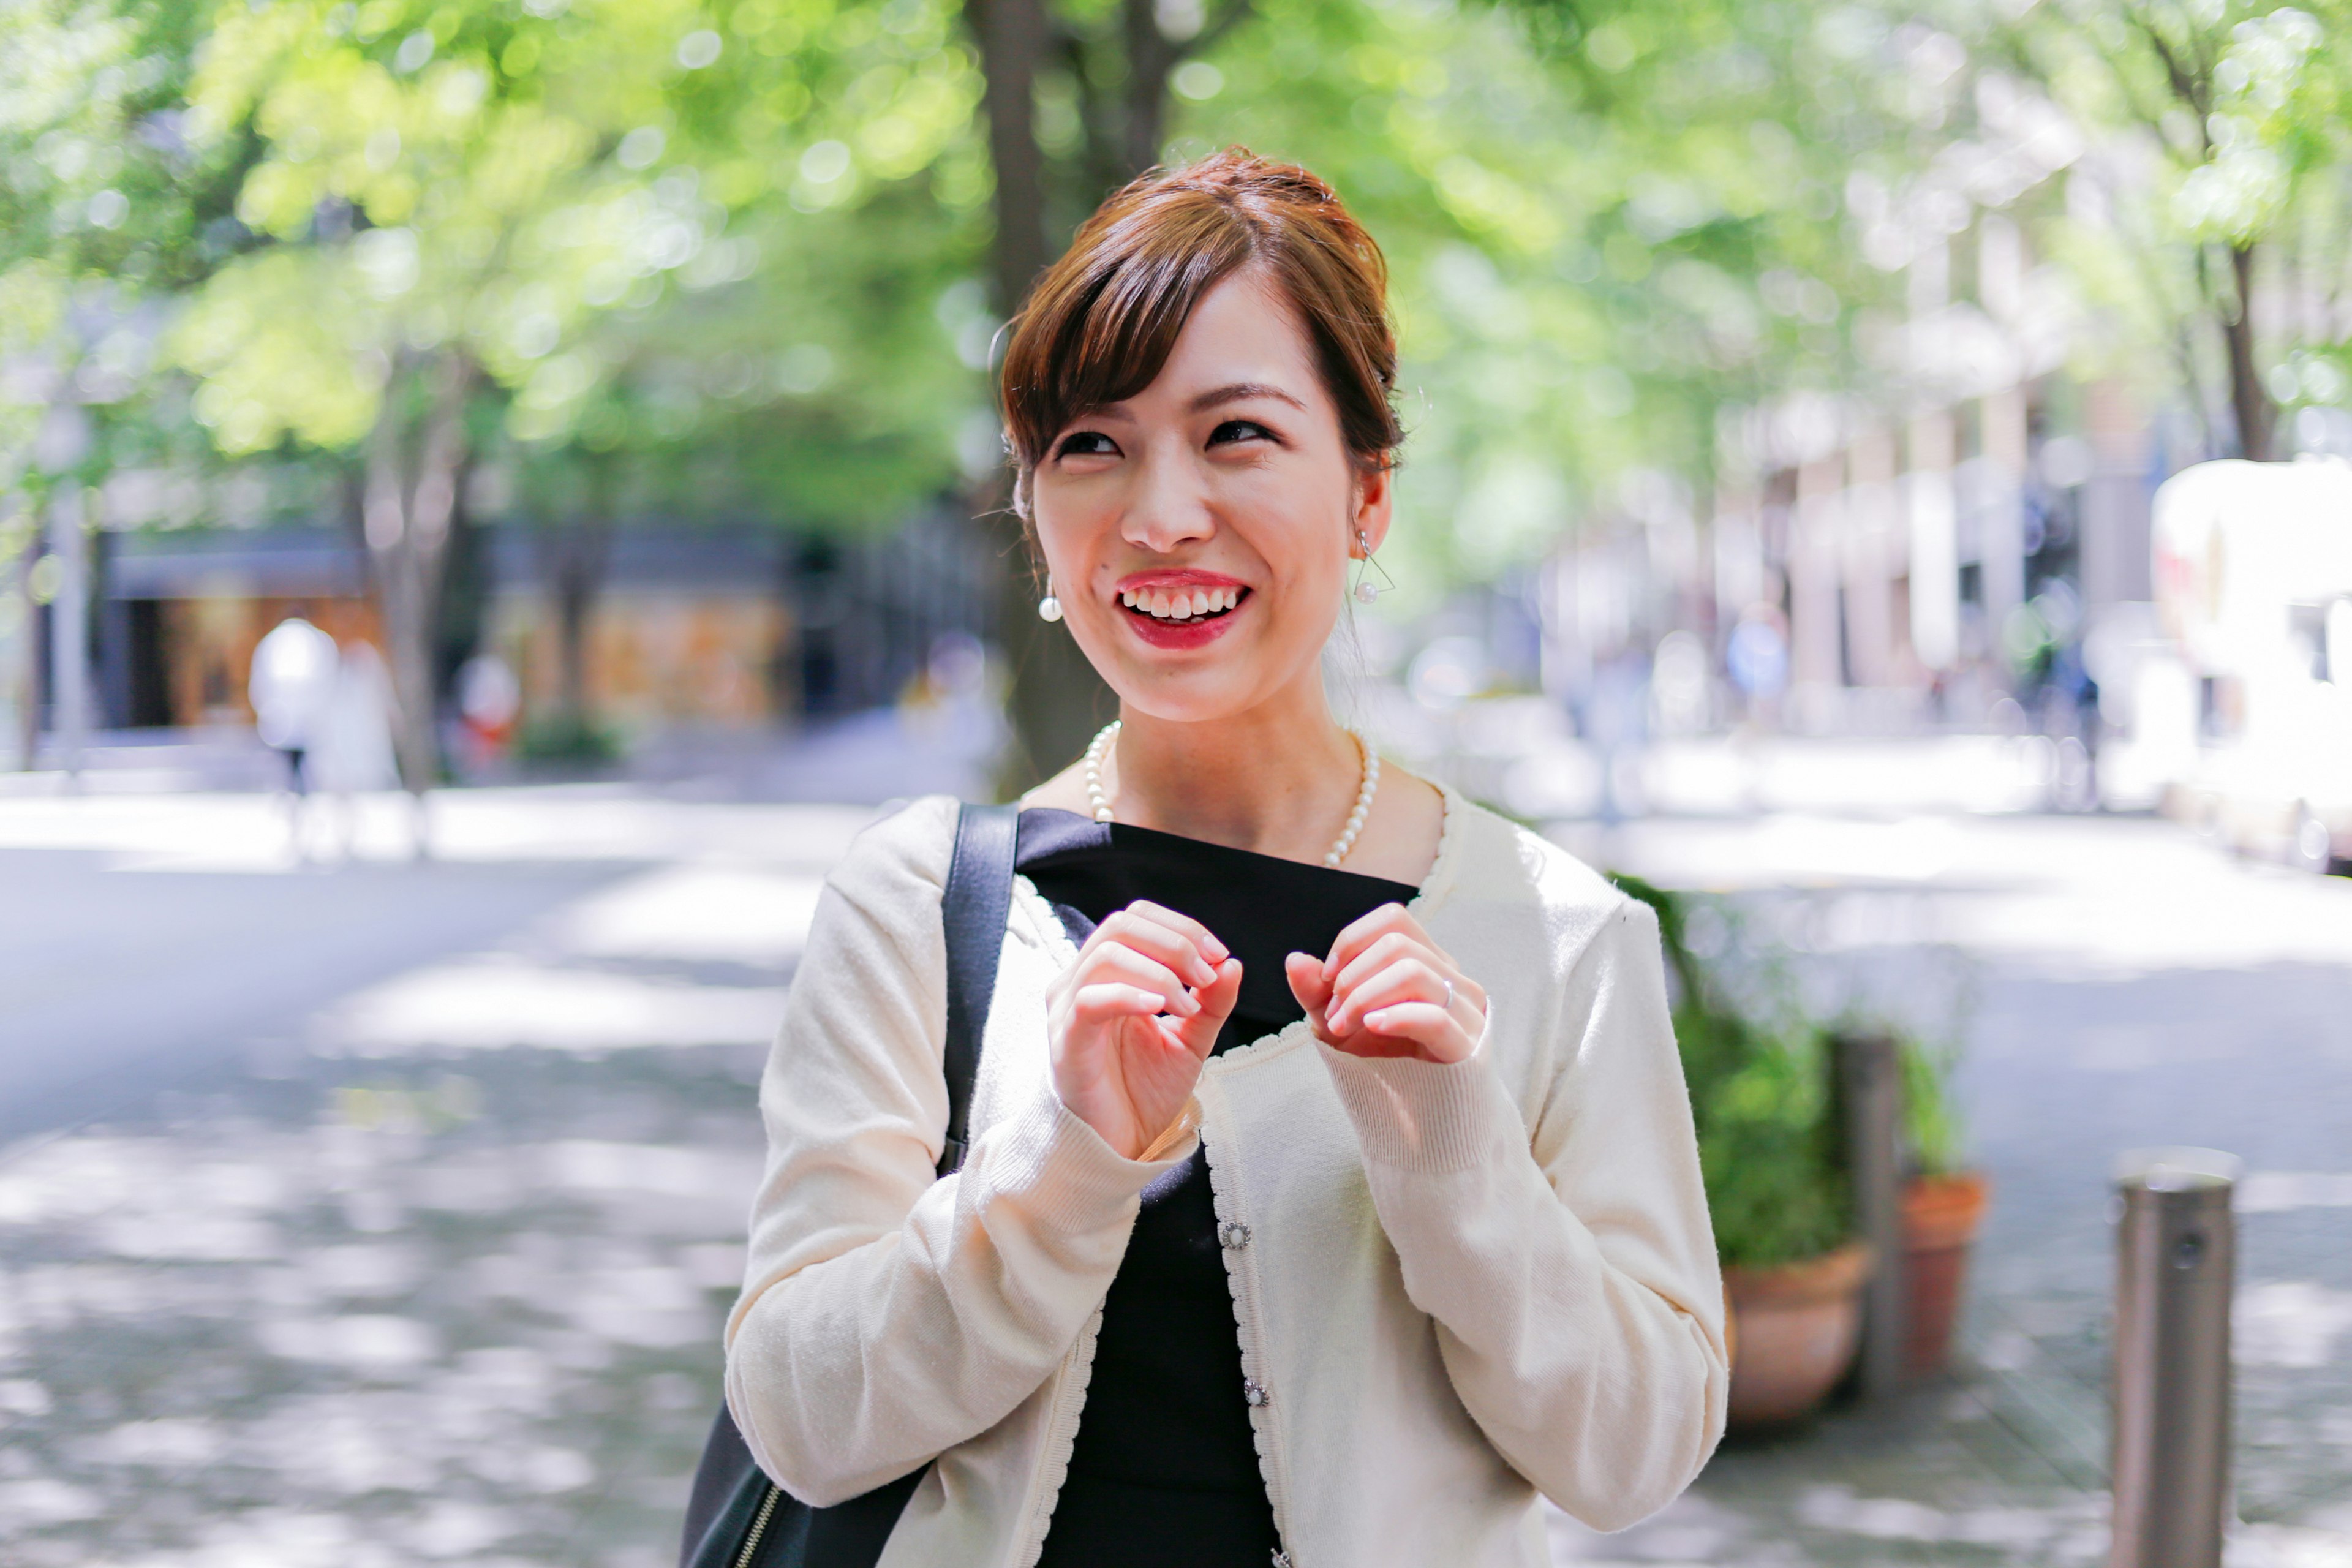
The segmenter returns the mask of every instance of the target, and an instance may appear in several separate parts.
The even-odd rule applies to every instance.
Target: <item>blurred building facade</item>
[[[864,538],[805,534],[756,522],[716,527],[626,520],[600,542],[583,630],[586,706],[598,720],[635,734],[674,727],[759,730],[887,703],[923,669],[940,634],[985,635],[992,579],[976,530],[944,508]],[[105,731],[247,727],[254,720],[246,688],[255,646],[279,621],[299,615],[343,642],[384,643],[365,549],[349,531],[330,525],[90,531],[85,574],[88,731]],[[525,718],[551,711],[560,696],[562,559],[534,529],[510,522],[478,526],[453,559],[438,658],[446,679],[475,653],[494,653],[509,663],[521,687]],[[12,662],[32,735],[57,731],[60,616],[54,601],[21,613]]]
[[[1603,522],[1570,539],[1549,568],[1547,684],[1576,698],[1615,659],[1647,657],[1670,634],[1696,637],[1724,676],[1718,713],[1803,731],[1865,731],[1986,723],[2002,699],[2074,700],[2092,695],[2081,649],[2103,621],[2145,622],[2151,595],[2149,506],[2158,485],[2202,451],[2168,437],[2166,412],[2121,378],[2084,379],[2069,373],[2087,330],[2057,268],[2034,265],[2018,228],[1998,214],[1980,215],[1971,231],[1928,247],[1910,264],[1910,316],[1873,345],[1890,389],[1871,396],[1801,391],[1722,414],[1715,494],[1702,498],[1664,475],[1628,484]],[[1966,247],[1973,298],[1953,298],[1951,251]]]

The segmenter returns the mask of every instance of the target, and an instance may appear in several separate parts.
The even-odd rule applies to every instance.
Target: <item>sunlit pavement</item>
[[[434,805],[430,862],[413,863],[401,802],[362,802],[350,865],[332,821],[295,858],[278,806],[254,795],[0,801],[0,1058],[14,1142],[0,1158],[0,1560],[23,1564],[657,1564],[669,1560],[685,1479],[716,1395],[716,1331],[735,1283],[742,1215],[760,1152],[751,1085],[824,869],[870,809],[687,803],[609,787],[453,793]],[[2103,1558],[2103,1311],[2109,1292],[2105,1172],[2116,1151],[2156,1142],[2210,1142],[2249,1160],[2240,1337],[2242,1563],[2352,1564],[2352,883],[2249,868],[2151,820],[1880,813],[1638,820],[1608,836],[1571,824],[1558,832],[1589,857],[1680,884],[1744,891],[1756,918],[1801,949],[1809,983],[1929,1014],[1957,989],[1975,994],[1965,1079],[1979,1153],[1998,1184],[1958,1378],[1884,1411],[1843,1413],[1776,1445],[1727,1450],[1686,1501],[1626,1536],[1555,1531],[1563,1563],[2087,1563]]]
[[[0,803],[5,1103],[18,1141],[0,1154],[0,1560],[14,1564],[657,1564],[672,1554],[687,1476],[716,1400],[717,1326],[740,1279],[740,1234],[761,1151],[752,1087],[824,872],[872,809],[685,804],[587,787],[450,794],[433,804],[429,862],[412,861],[403,802],[362,801],[353,862],[297,859],[278,805],[258,796],[129,796]]]

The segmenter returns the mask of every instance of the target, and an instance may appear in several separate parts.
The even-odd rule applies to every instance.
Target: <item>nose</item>
[[[1137,468],[1135,485],[1121,521],[1121,536],[1129,543],[1155,554],[1170,554],[1186,543],[1196,543],[1213,536],[1217,524],[1205,479],[1189,448],[1180,440],[1172,444],[1150,443]]]

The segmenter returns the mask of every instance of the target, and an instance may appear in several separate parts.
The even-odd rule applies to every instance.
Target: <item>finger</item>
[[[1089,942],[1100,939],[1096,947],[1114,945],[1129,948],[1151,957],[1184,977],[1186,985],[1204,985],[1213,982],[1215,959],[1210,957],[1200,941],[1192,934],[1163,923],[1152,916],[1130,908],[1108,915]]]
[[[1324,963],[1325,978],[1336,980],[1340,971],[1374,942],[1394,931],[1417,938],[1423,938],[1420,925],[1402,904],[1393,902],[1377,907],[1342,929]]]
[[[1102,948],[1080,968],[1076,978],[1080,988],[1098,984],[1122,983],[1162,995],[1166,1000],[1166,1011],[1186,1017],[1200,1011],[1201,1002],[1171,969],[1132,949],[1114,944]],[[1209,980],[1216,978],[1213,970]]]
[[[1295,997],[1310,1017],[1319,1020],[1332,995],[1332,985],[1324,973],[1322,963],[1308,953],[1293,952],[1285,960],[1286,975]]]
[[[1192,941],[1213,964],[1220,963],[1232,954],[1225,945],[1202,923],[1185,915],[1147,900],[1139,900],[1129,905],[1124,911],[1177,932]]]
[[[1197,992],[1198,1013],[1173,1022],[1172,1031],[1187,1048],[1204,1060],[1213,1049],[1218,1037],[1237,1002],[1244,966],[1238,959],[1229,957],[1217,966],[1214,982]]]
[[[1468,1058],[1476,1045],[1444,1006],[1432,1002],[1413,1001],[1377,1009],[1364,1015],[1363,1033],[1391,1039],[1407,1039],[1418,1046],[1424,1056],[1440,1063],[1455,1063]]]
[[[1338,1045],[1338,1039],[1326,1026],[1326,1016],[1332,995],[1331,986],[1324,977],[1321,962],[1306,953],[1295,952],[1286,959],[1286,975],[1315,1037],[1325,1045]]]
[[[1425,943],[1404,931],[1392,931],[1380,936],[1333,975],[1334,992],[1344,996],[1351,988],[1361,985],[1372,974],[1402,963],[1419,963],[1435,973],[1452,976],[1452,966]]]
[[[1114,982],[1081,986],[1071,998],[1073,1022],[1081,1025],[1097,1026],[1132,1016],[1158,1016],[1169,1005],[1165,994],[1137,986]]]
[[[1446,1011],[1452,999],[1451,981],[1421,960],[1409,955],[1351,982],[1345,980],[1335,989],[1336,999],[1327,1013],[1328,1026],[1337,1034],[1352,1033],[1371,1010],[1407,1002],[1428,1003]]]

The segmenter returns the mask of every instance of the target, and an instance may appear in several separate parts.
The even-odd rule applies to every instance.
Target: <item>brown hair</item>
[[[1307,330],[1350,457],[1362,469],[1386,468],[1403,436],[1393,407],[1396,347],[1386,309],[1386,267],[1380,249],[1328,185],[1302,167],[1268,162],[1237,146],[1181,169],[1149,171],[1109,197],[1078,230],[1068,251],[1040,278],[1013,328],[1000,378],[1001,402],[1016,478],[1016,506],[1025,517],[1029,480],[1052,442],[1075,417],[1139,394],[1157,377],[1192,310],[1214,285],[1246,266],[1260,266]]]

